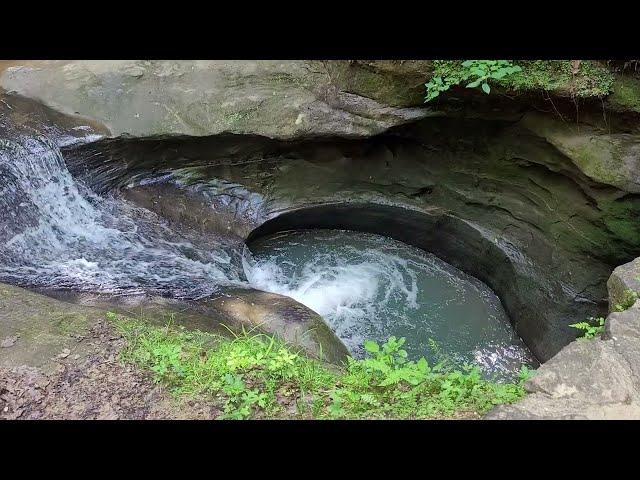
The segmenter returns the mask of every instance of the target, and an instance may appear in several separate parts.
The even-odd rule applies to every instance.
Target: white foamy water
[[[292,297],[323,316],[355,356],[363,355],[362,344],[367,338],[382,342],[392,335],[407,338],[406,349],[413,358],[424,356],[434,362],[446,357],[456,364],[477,362],[488,375],[496,374],[500,378],[513,378],[523,364],[533,365],[536,361],[513,330],[499,300],[487,286],[429,253],[385,237],[357,232],[326,230],[309,230],[283,233],[259,240],[250,246],[253,254],[246,252],[244,260],[245,274],[250,284],[256,288]],[[434,341],[439,351],[430,346]]]
[[[0,140],[0,206],[2,231],[0,235],[0,280],[40,287],[71,288],[75,290],[105,292],[115,294],[155,293],[182,298],[199,298],[213,293],[222,285],[242,284],[239,266],[232,263],[233,251],[209,244],[206,249],[194,246],[190,240],[173,231],[160,219],[150,212],[115,199],[99,197],[76,182],[68,171],[58,148],[45,138],[30,137],[11,142]]]
[[[391,335],[407,337],[407,348],[412,356],[431,356],[427,346],[430,339],[435,340],[446,355],[458,362],[475,360],[487,370],[507,377],[532,358],[512,330],[497,297],[483,284],[427,253],[383,237],[350,232],[300,232],[263,239],[252,246],[255,258],[247,251],[244,255],[218,240],[175,231],[153,213],[116,198],[99,196],[73,178],[67,169],[59,149],[44,137],[17,137],[12,140],[0,140],[0,281],[26,286],[107,293],[111,295],[154,294],[179,298],[196,299],[210,295],[226,285],[248,286],[292,297],[322,315],[355,355],[362,354],[362,344],[366,339],[385,340]]]

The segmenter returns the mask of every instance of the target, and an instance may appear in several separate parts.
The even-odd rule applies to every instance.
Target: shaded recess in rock
[[[384,233],[429,250],[489,284],[501,298],[519,334],[542,361],[550,358],[577,335],[568,325],[606,311],[606,280],[613,267],[640,254],[640,197],[592,179],[550,143],[516,122],[433,117],[366,140],[320,139],[285,143],[255,136],[218,136],[198,139],[140,140],[107,140],[64,151],[71,170],[103,191],[117,189],[127,198],[157,212],[176,223],[215,233],[232,234],[240,241],[265,222],[286,213],[289,226],[333,227],[341,217],[340,228],[364,229],[363,220],[368,218],[369,231]],[[324,210],[314,210],[312,221],[297,216],[302,210],[323,205]],[[189,200],[176,202],[181,195]]]

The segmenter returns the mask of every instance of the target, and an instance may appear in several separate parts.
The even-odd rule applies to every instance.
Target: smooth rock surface
[[[636,303],[624,312],[612,312],[606,319],[605,332],[602,337],[590,340],[578,340],[566,346],[554,357],[538,369],[533,378],[524,383],[529,394],[516,404],[499,406],[486,415],[486,419],[640,419],[640,304]],[[622,284],[634,285],[630,280],[635,281],[635,272],[633,266],[637,263],[638,258],[629,264],[618,267],[611,278]],[[612,292],[615,296],[616,289],[610,290],[610,302]]]
[[[280,336],[289,344],[303,349],[308,355],[325,360],[331,363],[340,364],[344,362],[349,355],[347,348],[329,327],[322,317],[305,306],[286,296],[250,289],[229,291],[223,296],[219,296],[206,302],[207,307],[212,308],[221,313],[220,318],[232,328],[239,330],[251,331],[256,330]]]
[[[640,193],[640,136],[636,134],[617,132],[612,133],[583,123],[578,124],[561,120],[552,116],[538,113],[530,112],[521,121],[522,125],[545,139],[573,161],[584,174],[599,182],[614,186],[628,192],[635,193]]]
[[[152,137],[157,136],[209,136],[224,132],[259,135],[282,139],[321,136],[361,137],[374,135],[394,126],[430,115],[432,110],[423,106],[414,107],[398,106],[398,91],[406,88],[410,98],[421,73],[398,62],[387,62],[384,67],[347,73],[351,68],[348,63],[331,65],[321,61],[239,61],[128,61],[29,61],[21,64],[14,62],[4,70],[0,69],[0,87],[38,101],[60,112],[85,117],[104,124],[114,136]],[[374,86],[383,84],[389,75],[394,76],[393,91],[378,91]],[[355,80],[368,73],[369,77],[360,83]],[[394,63],[398,66],[394,72],[388,72]]]
[[[190,304],[161,297],[110,297],[102,295],[82,294],[67,291],[49,292],[51,296],[47,296],[0,282],[0,367],[12,368],[24,365],[41,368],[47,371],[54,367],[56,358],[85,354],[83,339],[87,331],[98,322],[105,319],[106,312],[113,311],[162,326],[170,320],[189,328],[228,334],[227,327],[236,330],[257,331],[281,337],[292,346],[300,348],[310,355],[337,364],[346,360],[348,350],[329,328],[320,316],[291,298],[250,289],[242,289]]]

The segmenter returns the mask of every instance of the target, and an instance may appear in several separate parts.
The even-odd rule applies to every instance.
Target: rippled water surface
[[[365,339],[385,340],[392,335],[407,337],[407,349],[413,357],[425,355],[432,360],[440,359],[428,346],[433,340],[442,353],[458,363],[476,361],[488,372],[507,378],[522,365],[534,362],[531,355],[514,333],[497,297],[485,285],[426,252],[381,236],[343,231],[304,231],[281,234],[259,240],[243,252],[221,239],[199,236],[193,232],[173,230],[161,217],[113,196],[98,196],[70,174],[58,147],[43,136],[17,136],[13,140],[0,139],[0,280],[25,286],[108,293],[112,295],[153,294],[179,298],[196,299],[208,296],[227,285],[252,287],[293,297],[322,315],[355,355],[362,355],[362,344]]]
[[[22,285],[121,294],[151,293],[181,298],[199,298],[215,292],[221,285],[242,284],[239,253],[217,242],[194,242],[193,236],[189,237],[168,227],[164,221],[151,212],[115,198],[98,196],[74,179],[67,169],[59,149],[43,138],[22,138],[12,142],[0,140],[0,262],[0,280]]]
[[[530,352],[514,332],[498,298],[485,284],[448,264],[432,254],[385,237],[358,232],[331,230],[306,230],[283,233],[261,239],[250,245],[254,256],[246,255],[245,272],[250,283],[257,288],[290,296],[321,314],[343,340],[354,355],[363,355],[362,344],[367,339],[383,341],[392,335],[407,338],[406,349],[412,358],[425,356],[433,362],[447,357],[455,363],[478,362],[487,374],[496,374],[502,378],[512,378],[522,365],[533,365],[535,361]]]

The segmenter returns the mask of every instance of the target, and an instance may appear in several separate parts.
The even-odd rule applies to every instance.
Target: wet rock
[[[102,312],[111,311],[136,316],[143,311],[145,320],[155,325],[166,325],[168,318],[173,318],[176,323],[188,328],[228,335],[230,329],[240,331],[254,330],[280,337],[294,347],[300,348],[310,355],[332,363],[342,363],[349,352],[342,342],[327,325],[322,317],[310,309],[289,297],[248,288],[223,288],[219,294],[197,300],[186,301],[154,296],[109,297],[104,295],[61,291],[49,293],[70,302],[78,303]],[[119,337],[107,337],[101,336],[95,345],[107,343],[120,345],[123,340]],[[117,357],[106,355],[105,362],[117,362]]]
[[[548,360],[577,335],[568,325],[606,312],[606,282],[613,267],[638,255],[640,246],[640,197],[593,181],[548,142],[520,126],[501,122],[442,119],[427,119],[370,141],[314,141],[283,143],[252,138],[232,149],[228,140],[220,137],[179,143],[171,141],[109,142],[67,152],[67,163],[95,171],[109,164],[115,184],[127,186],[146,169],[163,168],[168,174],[164,181],[124,188],[124,197],[165,217],[178,228],[189,228],[206,233],[243,239],[286,229],[323,227],[355,229],[386,235],[432,252],[449,263],[484,281],[499,295],[519,334],[540,360]],[[165,152],[159,160],[157,152]]]
[[[221,322],[233,328],[248,331],[255,329],[273,335],[279,336],[291,345],[302,348],[307,354],[337,364],[345,362],[349,354],[347,348],[329,327],[321,316],[305,306],[286,296],[250,289],[228,290],[224,295],[218,296],[210,300],[203,300],[198,302],[214,309],[222,314]]]
[[[628,133],[613,133],[585,124],[563,121],[554,117],[537,113],[527,113],[521,122],[522,125],[544,138],[573,161],[584,174],[601,183],[611,185],[628,192],[640,194],[640,135]]]

